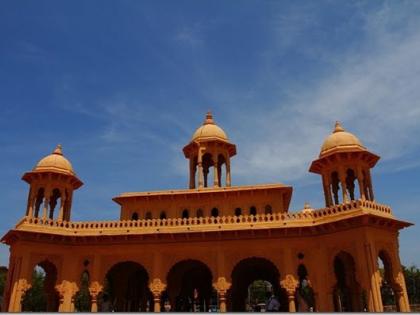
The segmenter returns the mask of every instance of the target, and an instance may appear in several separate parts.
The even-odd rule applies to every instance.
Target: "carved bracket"
[[[213,286],[217,291],[219,295],[224,296],[231,286],[231,283],[228,282],[225,277],[219,277],[217,281],[218,282],[213,283]]]
[[[89,287],[89,292],[92,298],[92,299],[96,299],[98,295],[102,292],[103,286],[97,281],[93,281]]]
[[[149,287],[154,297],[159,297],[161,294],[166,288],[166,284],[163,283],[160,279],[156,278],[149,284]]]
[[[285,289],[288,295],[291,296],[295,294],[296,289],[298,285],[298,282],[292,275],[288,274],[290,275],[286,275],[285,279],[281,281],[280,282],[281,287]]]

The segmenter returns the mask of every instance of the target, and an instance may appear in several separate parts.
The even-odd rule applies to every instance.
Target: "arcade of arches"
[[[380,158],[364,147],[359,139],[337,123],[332,133],[325,140],[318,157],[310,166],[310,172],[320,175],[320,193],[325,197],[325,208],[313,209],[308,203],[301,209],[289,211],[293,188],[283,184],[271,184],[247,186],[232,186],[231,160],[236,154],[236,147],[208,113],[203,124],[196,131],[182,152],[189,161],[189,189],[124,193],[112,199],[121,207],[119,219],[111,221],[78,222],[71,219],[71,209],[74,193],[82,184],[59,145],[51,154],[40,160],[33,170],[24,174],[23,178],[29,185],[28,203],[22,219],[1,240],[10,246],[10,259],[2,309],[14,312],[25,311],[56,311],[65,312],[88,311],[149,312],[186,311],[200,312],[215,311],[256,311],[275,306],[278,311],[338,311],[345,312],[360,311],[383,312],[383,300],[392,301],[399,312],[410,311],[399,255],[398,234],[412,223],[396,219],[390,207],[376,202],[373,190],[372,169]]]

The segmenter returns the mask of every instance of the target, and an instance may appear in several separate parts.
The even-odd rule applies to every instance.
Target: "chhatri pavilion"
[[[203,124],[196,130],[183,152],[189,163],[189,189],[122,193],[112,199],[121,207],[119,219],[112,221],[72,221],[71,210],[75,193],[83,184],[59,146],[22,177],[29,185],[27,208],[21,220],[2,238],[2,242],[10,246],[10,257],[3,309],[13,312],[32,310],[26,301],[33,287],[34,270],[42,269],[45,274],[43,286],[46,311],[73,312],[79,310],[81,292],[88,292],[88,311],[240,311],[250,310],[249,288],[257,279],[267,284],[280,303],[280,311],[363,311],[384,312],[383,297],[384,287],[393,294],[396,310],[406,312],[410,310],[399,254],[398,231],[412,224],[396,218],[390,207],[375,201],[371,170],[379,160],[379,156],[369,151],[356,136],[348,132],[337,122],[331,135],[326,137],[318,157],[310,165],[309,171],[320,176],[320,189],[325,197],[325,208],[313,209],[307,203],[303,209],[289,212],[293,187],[282,184],[271,184],[247,186],[231,186],[231,159],[237,154],[236,147],[208,113]]]

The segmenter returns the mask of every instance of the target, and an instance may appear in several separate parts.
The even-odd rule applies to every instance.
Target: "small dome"
[[[216,125],[210,112],[208,112],[206,116],[206,118],[202,126],[201,126],[197,129],[193,135],[192,140],[199,140],[212,139],[216,138],[224,141],[228,141],[228,138],[226,134],[223,130],[223,129]]]
[[[320,154],[320,157],[336,151],[349,151],[356,150],[356,151],[367,150],[362,144],[360,140],[353,134],[348,132],[343,128],[339,122],[336,122],[335,128],[332,134],[327,137],[322,146]]]
[[[40,160],[33,170],[33,171],[38,172],[47,171],[58,172],[67,174],[71,175],[75,175],[71,164],[63,155],[62,150],[62,146],[58,145],[51,155],[49,155]]]

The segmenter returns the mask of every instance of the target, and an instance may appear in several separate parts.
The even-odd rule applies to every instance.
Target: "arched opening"
[[[57,278],[57,270],[54,264],[46,260],[36,265],[32,275],[32,286],[25,294],[22,300],[22,312],[57,312],[59,304],[59,297],[55,289]]]
[[[210,171],[210,167],[214,166],[213,158],[212,157],[210,153],[205,153],[202,157],[202,161],[204,180],[204,187],[208,187],[208,176]]]
[[[242,209],[238,207],[239,208],[235,208],[234,213],[235,216],[239,216],[242,215]]]
[[[300,312],[311,312],[315,310],[315,304],[314,293],[312,288],[309,284],[308,277],[308,273],[306,268],[304,264],[299,264],[297,271],[299,282],[296,297],[297,310]]]
[[[257,212],[257,210],[255,206],[251,206],[249,212],[250,215],[256,216]]]
[[[362,293],[359,285],[356,280],[355,263],[353,258],[348,252],[340,252],[334,259],[334,270],[337,282],[334,288],[334,304],[335,312],[357,312],[362,310]]]
[[[147,213],[146,211],[145,218],[147,220],[151,220],[152,218],[152,214],[149,210]]]
[[[184,219],[188,219],[189,217],[189,211],[188,209],[184,209],[182,212],[182,218]]]
[[[131,220],[138,220],[139,218],[139,217],[137,212],[134,212],[131,217]]]
[[[184,260],[175,264],[170,270],[167,276],[167,292],[171,307],[171,309],[175,311],[188,312],[192,311],[207,312],[214,301],[214,291],[212,285],[212,274],[209,268],[202,262],[195,260]]]
[[[75,297],[75,308],[77,312],[90,312],[91,310],[91,298],[89,290],[90,279],[88,271],[84,270],[82,274],[79,286],[79,290]]]
[[[370,193],[370,183],[368,175],[366,171],[364,169],[362,172],[363,179],[363,183],[365,198],[368,200],[372,200]]]
[[[199,208],[196,213],[196,216],[199,218],[203,217],[203,210],[200,208]]]
[[[153,311],[153,297],[148,287],[149,277],[147,272],[144,267],[137,263],[129,261],[118,263],[111,268],[106,275],[105,286],[103,293],[102,311],[107,311],[103,309],[108,307],[108,311],[123,312],[142,312]],[[106,302],[106,306],[104,308],[104,302]]]
[[[339,184],[340,183],[339,178],[338,171],[337,173],[336,171],[331,174],[331,186],[333,194],[334,202],[337,206],[339,203],[339,197],[338,193],[340,189]]]
[[[265,214],[267,215],[268,214],[272,214],[272,209],[271,205],[266,205],[265,208]]]
[[[391,261],[387,253],[383,250],[379,252],[378,259],[378,267],[380,275],[382,280],[380,289],[381,293],[383,307],[385,312],[400,312],[398,305],[396,296],[394,288],[394,284],[392,268]]]
[[[39,190],[38,190],[35,202],[35,207],[34,216],[36,219],[39,215],[40,208],[43,202],[44,198],[44,188],[39,188]]]
[[[346,187],[349,194],[349,196],[351,200],[355,200],[355,182],[356,178],[355,173],[353,169],[348,169],[346,173]]]
[[[219,212],[218,208],[213,208],[211,211],[211,216],[213,217],[217,217],[219,216]]]
[[[56,189],[53,189],[52,194],[50,198],[49,207],[49,219],[53,219],[54,217],[54,211],[59,199],[61,199],[61,193],[59,189],[58,188],[54,188]]]
[[[274,295],[280,305],[279,311],[288,311],[288,304],[287,295],[284,290],[280,287],[279,282],[280,275],[278,270],[272,262],[264,258],[251,257],[253,258],[247,258],[239,262],[234,268],[232,272],[232,286],[229,291],[228,306],[229,311],[237,312],[238,311],[242,312],[260,309],[265,309],[265,305],[271,296],[268,295]],[[256,302],[255,298],[255,294],[258,294],[258,298]],[[271,288],[269,293],[268,289],[270,284]],[[266,295],[264,300],[264,294]]]
[[[161,211],[160,215],[160,219],[163,220],[163,219],[167,219],[167,216],[165,211]]]

